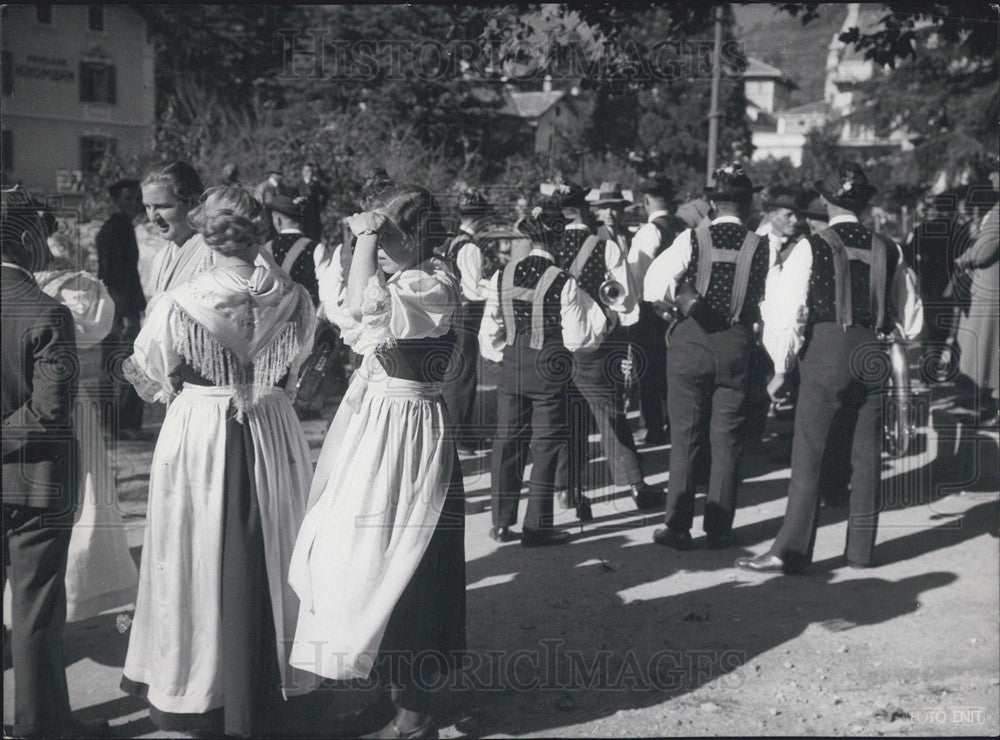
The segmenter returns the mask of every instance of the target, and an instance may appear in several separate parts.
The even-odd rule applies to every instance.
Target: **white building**
[[[824,99],[787,109],[775,108],[767,120],[747,109],[753,123],[752,139],[755,149],[753,155],[754,160],[787,158],[795,167],[801,164],[803,151],[810,132],[822,128],[831,123],[839,123],[838,145],[844,149],[863,150],[874,153],[911,148],[909,138],[905,131],[894,131],[887,137],[879,137],[873,127],[864,125],[853,119],[858,85],[869,81],[881,71],[872,60],[867,59],[851,45],[840,41],[839,35],[852,28],[860,28],[863,34],[870,32],[877,26],[883,11],[864,9],[857,3],[850,3],[842,27],[834,33],[827,51]],[[750,101],[750,91],[745,94]]]
[[[154,52],[145,20],[126,5],[29,4],[3,7],[2,40],[2,133],[3,177],[5,184],[21,183],[36,194],[77,194],[84,173],[95,168],[106,151],[113,150],[127,156],[151,147],[155,129]]]

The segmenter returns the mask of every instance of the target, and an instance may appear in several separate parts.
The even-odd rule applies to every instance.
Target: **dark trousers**
[[[865,368],[864,356],[880,352],[874,331],[853,327],[845,331],[832,322],[816,325],[800,366],[801,381],[796,412],[792,452],[792,473],[785,519],[770,552],[796,567],[811,562],[816,533],[820,496],[821,469],[824,452],[836,448],[851,448],[851,489],[845,554],[849,562],[865,566],[871,562],[876,535],[879,500],[881,437],[881,397],[873,381],[857,374]],[[834,423],[839,418],[843,427]]]
[[[704,532],[715,537],[731,531],[736,506],[738,468],[745,444],[745,407],[752,342],[751,330],[739,325],[708,334],[690,317],[679,323],[672,336],[667,362],[668,410],[671,434],[670,473],[665,518],[669,528],[688,531],[693,523],[695,492],[694,463],[702,443],[699,434],[705,413],[710,413],[708,435],[711,452],[711,465],[708,494],[704,518]]]
[[[667,387],[665,370],[667,357],[666,332],[669,325],[667,321],[660,317],[650,303],[640,302],[640,320],[630,328],[638,375],[640,409],[645,428],[651,432],[660,432],[664,428]]]
[[[644,478],[633,436],[624,411],[623,383],[620,364],[627,354],[628,342],[624,331],[617,329],[610,334],[595,352],[576,352],[573,356],[575,364],[574,384],[577,391],[583,396],[596,422],[606,458],[615,486],[626,486],[641,483]],[[587,423],[573,423],[572,431],[574,444],[585,450],[587,442]]]
[[[64,518],[61,524],[49,521],[54,515],[50,510],[3,504],[3,560],[5,576],[9,576],[12,594],[12,621],[11,650],[14,673],[15,691],[13,726],[14,734],[53,733],[64,727],[72,720],[65,673],[63,638],[66,615],[65,575],[72,520]]]
[[[121,367],[124,360],[132,354],[134,341],[140,329],[138,318],[131,323],[130,327],[126,330],[122,315],[116,313],[113,329],[101,343],[104,377],[101,395],[112,400],[112,417],[104,420],[107,428],[112,431],[126,430],[137,431],[142,429],[143,402],[131,384],[124,378]]]
[[[571,366],[567,351],[544,348],[539,351],[532,350],[519,337],[516,344],[506,349],[502,366],[497,398],[498,422],[491,457],[492,497],[492,520],[494,526],[513,526],[517,521],[519,496],[529,449],[531,454],[532,472],[528,488],[528,504],[523,527],[532,530],[552,529],[553,523],[553,498],[558,480],[565,480],[565,470],[558,469],[567,462],[565,451],[570,435],[567,419],[567,387]]]
[[[442,386],[441,392],[450,418],[455,439],[460,440],[474,440],[480,436],[481,425],[474,416],[479,365],[478,331],[483,317],[485,303],[480,301],[464,303],[459,309],[455,324],[456,340]]]

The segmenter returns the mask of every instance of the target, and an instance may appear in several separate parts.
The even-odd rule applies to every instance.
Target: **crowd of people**
[[[248,736],[279,732],[283,705],[331,681],[379,678],[395,713],[372,737],[433,737],[437,731],[426,686],[435,683],[414,666],[414,656],[434,654],[441,674],[455,669],[465,648],[465,514],[461,450],[490,449],[492,540],[531,548],[564,545],[573,535],[555,525],[555,505],[591,519],[588,436],[594,423],[610,479],[640,511],[663,513],[653,542],[676,551],[733,548],[742,460],[762,434],[772,401],[797,393],[787,510],[779,535],[767,553],[733,563],[753,572],[804,573],[811,562],[826,458],[849,460],[850,482],[844,564],[861,569],[877,562],[883,377],[864,358],[922,336],[951,337],[985,424],[996,419],[998,218],[994,183],[945,260],[921,226],[903,248],[865,226],[861,216],[877,191],[858,164],[848,163],[811,187],[761,189],[737,162],[717,169],[703,199],[682,205],[669,174],[650,170],[636,183],[646,221],[632,232],[626,218],[637,209],[617,182],[590,188],[559,178],[519,204],[494,203],[480,190],[467,190],[452,210],[427,190],[377,170],[366,180],[340,245],[320,243],[328,192],[309,163],[295,189],[275,170],[255,190],[242,187],[234,167],[212,188],[189,163],[173,162],[111,187],[115,211],[97,237],[98,276],[52,260],[45,213],[20,189],[3,193],[3,456],[4,560],[13,595],[11,644],[16,686],[13,737],[95,735],[107,729],[78,723],[71,715],[62,658],[64,622],[135,602],[121,687],[149,703],[151,719],[161,730]],[[143,402],[167,404],[153,455],[140,569],[131,564],[101,428],[117,439],[141,439]],[[300,418],[322,411],[337,348],[343,347],[354,369],[313,467]],[[625,407],[629,395],[638,398],[646,448],[670,446],[668,490],[649,485]],[[134,221],[142,212],[166,245],[157,253],[148,297],[140,285]],[[485,430],[478,388],[483,362],[497,363],[496,425]],[[703,542],[693,537],[696,483],[707,482]],[[529,461],[526,510],[518,533],[519,499]],[[929,259],[953,278],[919,269]],[[91,346],[100,356],[89,368],[82,358]],[[941,302],[944,297],[958,304],[958,319]]]

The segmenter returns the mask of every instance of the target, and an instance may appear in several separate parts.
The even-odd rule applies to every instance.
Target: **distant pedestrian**
[[[322,173],[311,161],[302,166],[301,179],[297,185],[294,200],[302,209],[301,229],[304,234],[314,241],[320,241],[322,237],[322,214],[329,201],[329,191],[323,180]]]
[[[116,208],[97,234],[95,245],[98,257],[98,277],[106,287],[115,307],[114,323],[110,332],[101,344],[103,365],[105,376],[104,391],[112,401],[104,424],[122,439],[138,439],[142,437],[143,404],[132,386],[121,377],[120,364],[131,352],[131,347],[140,327],[140,319],[146,305],[138,270],[139,252],[135,234],[134,221],[142,212],[142,196],[138,180],[120,180],[108,189]]]

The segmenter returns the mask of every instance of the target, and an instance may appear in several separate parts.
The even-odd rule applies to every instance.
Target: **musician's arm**
[[[678,281],[687,269],[691,260],[692,251],[691,236],[691,230],[685,230],[679,234],[671,245],[665,250],[650,264],[643,283],[643,295],[645,300],[654,303],[672,303],[674,299]]]

